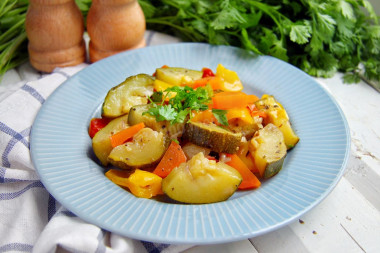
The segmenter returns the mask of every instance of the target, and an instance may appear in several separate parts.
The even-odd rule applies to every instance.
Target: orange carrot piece
[[[200,78],[202,79],[195,80],[193,84],[191,84],[191,86],[193,89],[197,89],[195,88],[206,86],[209,81],[212,77],[206,77],[204,78]]]
[[[213,108],[216,109],[221,109],[225,110],[235,108],[242,108],[247,106],[248,104],[248,97],[245,93],[239,92],[220,92],[222,93],[218,93],[212,98],[213,104]]]
[[[112,147],[115,147],[122,144],[132,137],[139,131],[145,127],[145,124],[142,122],[137,124],[123,130],[111,136],[110,137]]]
[[[243,179],[242,182],[238,188],[241,189],[251,189],[258,188],[261,184],[261,183],[258,178],[254,175],[240,158],[235,154],[227,154],[227,155],[231,160],[225,163],[229,165],[237,170],[241,175]]]
[[[160,162],[157,166],[153,172],[155,174],[161,177],[162,178],[164,178],[169,175],[169,174],[174,168],[179,166],[182,163],[186,162],[186,157],[180,145],[174,141],[172,141],[170,145],[166,151]]]
[[[215,93],[214,97],[215,96],[219,96],[234,95],[239,94],[247,96],[247,103],[249,104],[253,104],[260,99],[260,98],[255,95],[251,94],[247,94],[243,92],[239,91],[237,92],[225,91],[223,92]]]
[[[252,104],[259,100],[259,97],[255,96],[257,95],[250,94],[246,96],[248,96],[248,104]]]
[[[215,92],[214,96],[222,96],[235,95],[239,94],[242,95],[246,95],[246,94],[240,91],[236,92],[230,91],[224,91],[216,93]]]
[[[190,85],[193,89],[195,89],[199,87],[203,87],[207,85],[208,84],[210,84],[212,89],[215,90],[216,90],[220,89],[222,84],[222,80],[220,77],[214,76],[208,76],[194,81],[194,83]]]

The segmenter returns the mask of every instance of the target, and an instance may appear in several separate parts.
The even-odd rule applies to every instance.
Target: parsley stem
[[[284,28],[279,21],[275,16],[276,15],[280,17],[285,18],[284,16],[273,8],[266,4],[256,1],[247,0],[251,5],[256,7],[268,15],[276,24],[279,29],[281,36],[281,41],[283,42],[285,41]]]
[[[0,73],[1,74],[3,74],[3,71],[9,68],[12,68],[15,64],[17,67],[16,63],[9,65],[8,64],[15,52],[19,47],[27,38],[26,33],[24,32],[14,39],[10,47],[9,47],[0,54],[0,70],[3,70]]]
[[[178,30],[186,34],[189,39],[190,37],[192,41],[196,41],[196,40],[192,34],[192,32],[188,31],[189,30],[185,28],[174,24],[173,23],[168,21],[162,20],[155,18],[157,19],[146,19],[146,22],[152,24],[159,24],[169,26]]]

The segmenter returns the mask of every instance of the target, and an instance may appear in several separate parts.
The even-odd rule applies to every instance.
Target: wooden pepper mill
[[[51,72],[56,67],[63,67],[76,65],[86,60],[86,50],[83,37],[84,27],[84,23],[82,14],[76,4],[74,0],[30,0],[30,4],[27,12],[25,24],[27,36],[29,40],[28,48],[30,61],[33,67],[40,71]]]
[[[142,10],[137,0],[93,0],[92,4],[88,13],[87,20],[87,30],[90,38],[89,49],[90,62],[94,62],[114,54],[127,50],[143,47],[145,46],[144,34],[146,27],[145,18]]]

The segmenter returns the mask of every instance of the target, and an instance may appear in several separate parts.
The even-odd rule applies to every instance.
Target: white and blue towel
[[[0,165],[0,252],[118,252],[179,252],[191,247],[190,245],[169,245],[138,241],[111,233],[84,221],[65,208],[48,193],[39,179],[38,175],[33,166],[30,155],[30,133],[34,119],[41,107],[52,92],[73,74],[87,66],[87,64],[81,64],[77,66],[59,69],[48,75],[39,75],[39,79],[32,81],[23,80],[17,84],[19,88],[15,90],[0,90],[0,154],[1,158]],[[152,32],[146,32],[147,45],[154,45],[166,43],[177,42],[175,38]]]

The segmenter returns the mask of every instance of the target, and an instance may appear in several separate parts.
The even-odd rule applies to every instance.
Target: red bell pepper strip
[[[96,133],[107,125],[111,120],[112,119],[104,118],[93,118],[90,123],[89,130],[89,135],[92,139],[94,137]]]
[[[203,73],[202,78],[208,77],[212,77],[215,76],[215,75],[211,69],[207,68],[203,68],[202,71]]]

